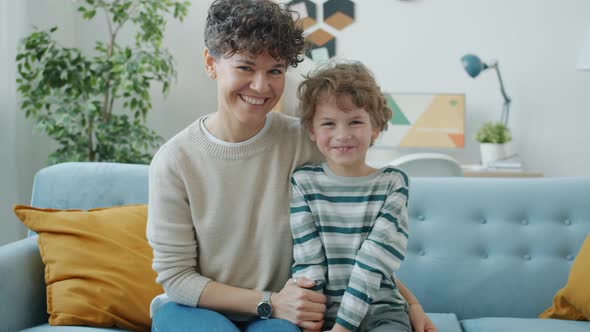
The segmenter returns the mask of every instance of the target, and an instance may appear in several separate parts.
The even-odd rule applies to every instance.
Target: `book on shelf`
[[[525,169],[521,168],[511,167],[494,167],[486,166],[479,164],[465,164],[467,165],[462,165],[462,170],[465,172],[525,172]]]
[[[488,165],[488,168],[505,169],[509,169],[516,170],[523,169],[523,164],[520,162],[499,161],[498,161],[494,162],[493,162]]]
[[[487,165],[475,164],[471,164],[463,165],[462,167],[464,171],[507,171],[520,172],[524,171],[524,164],[520,159],[518,155],[513,155],[509,157],[492,162]]]
[[[524,167],[523,163],[520,158],[517,154],[515,154],[499,160],[497,160],[493,162],[488,165],[489,168],[504,169],[512,169],[514,170],[523,169]]]

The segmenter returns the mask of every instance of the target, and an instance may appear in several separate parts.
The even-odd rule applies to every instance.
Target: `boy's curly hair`
[[[267,51],[276,59],[285,62],[287,66],[296,67],[304,58],[304,52],[307,46],[302,29],[296,25],[293,18],[296,12],[282,7],[271,0],[215,0],[209,9],[205,29],[205,44],[212,56],[231,56],[237,53],[244,53],[255,56]]]
[[[305,76],[303,81],[298,85],[297,94],[300,102],[299,107],[299,115],[302,124],[307,130],[311,130],[316,107],[319,103],[327,102],[333,95],[341,108],[345,108],[343,97],[349,96],[351,101],[356,107],[363,108],[368,112],[373,126],[381,131],[387,129],[389,119],[392,117],[392,111],[388,106],[385,98],[371,71],[360,62],[350,61],[351,62],[330,63]]]

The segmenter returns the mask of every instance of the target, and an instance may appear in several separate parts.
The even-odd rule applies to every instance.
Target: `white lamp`
[[[576,69],[582,71],[582,70],[586,71],[590,70],[590,27],[586,32],[585,37],[582,48],[580,52],[578,61]]]

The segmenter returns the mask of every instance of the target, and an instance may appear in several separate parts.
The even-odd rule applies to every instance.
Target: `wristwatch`
[[[258,316],[262,319],[268,319],[270,318],[272,313],[271,296],[272,292],[268,291],[264,291],[263,294],[261,301],[258,305],[257,308],[257,312]]]

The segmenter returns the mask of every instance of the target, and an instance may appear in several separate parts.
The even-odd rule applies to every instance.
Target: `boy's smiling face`
[[[343,97],[338,100],[334,96],[316,105],[310,133],[311,140],[315,142],[321,153],[326,157],[328,165],[335,174],[342,176],[363,176],[372,170],[365,162],[367,151],[371,144],[379,136],[379,130],[373,127],[370,116],[364,108],[360,108],[354,105],[349,96]]]

